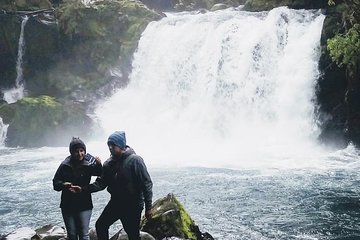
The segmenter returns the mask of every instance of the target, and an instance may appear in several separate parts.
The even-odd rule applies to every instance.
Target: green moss
[[[41,96],[36,98],[26,97],[14,103],[0,106],[0,115],[3,119],[5,123],[9,124],[6,142],[7,146],[23,146],[27,147],[40,146],[52,146],[67,143],[72,134],[78,135],[80,133],[85,136],[84,128],[89,128],[91,124],[91,120],[86,114],[85,108],[78,104],[68,104],[66,105],[59,102],[54,98],[49,96]]]
[[[183,205],[176,199],[175,198],[176,204],[177,204],[180,211],[181,221],[182,219],[181,228],[182,232],[183,232],[187,239],[195,240],[197,239],[196,236],[192,230],[192,226],[194,225],[194,222],[186,211]]]
[[[36,107],[42,106],[44,107],[55,108],[60,106],[61,104],[57,102],[55,98],[54,97],[46,96],[40,96],[36,98],[26,97],[20,100],[19,100],[18,104],[27,105],[27,106]]]

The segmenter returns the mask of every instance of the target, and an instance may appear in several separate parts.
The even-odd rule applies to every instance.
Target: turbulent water
[[[315,87],[318,77],[319,41],[324,16],[318,11],[290,10],[286,8],[278,8],[269,12],[251,13],[230,9],[203,14],[189,13],[168,14],[166,18],[150,24],[142,35],[133,63],[130,85],[99,105],[95,116],[104,129],[104,135],[87,144],[87,151],[105,160],[109,154],[106,148],[106,136],[114,130],[126,130],[129,145],[144,158],[154,183],[154,200],[172,192],[178,197],[202,231],[207,231],[219,240],[260,239],[360,239],[360,231],[357,225],[360,215],[359,187],[360,175],[359,151],[350,145],[346,149],[337,151],[325,148],[316,141],[319,132],[316,115]],[[0,233],[6,233],[23,226],[35,228],[50,223],[63,225],[59,208],[60,194],[52,190],[52,177],[61,161],[67,156],[68,148],[17,149],[0,148],[0,175],[3,183],[0,187]],[[110,196],[104,191],[93,194],[94,207],[91,228]],[[113,233],[122,226],[118,224],[111,229]]]
[[[360,184],[358,152],[350,146],[346,150],[332,153],[318,166],[306,168],[289,166],[282,168],[249,168],[237,169],[184,167],[158,168],[148,164],[154,184],[154,200],[163,197],[170,193],[174,193],[184,205],[192,217],[203,231],[208,231],[217,239],[229,240],[248,239],[258,240],[263,239],[358,239],[360,235],[358,224],[360,216]],[[59,163],[66,156],[67,148],[44,148],[40,149],[0,149],[0,173],[3,184],[0,185],[0,233],[7,233],[24,226],[35,228],[51,223],[63,226],[59,206],[60,194],[52,190],[52,177]],[[106,191],[93,194],[94,208],[91,224],[92,228],[109,198]],[[113,233],[121,228],[119,222],[111,229]],[[89,144],[87,149],[97,149],[96,145]],[[107,157],[104,152],[100,156]],[[144,160],[151,162],[152,158]]]

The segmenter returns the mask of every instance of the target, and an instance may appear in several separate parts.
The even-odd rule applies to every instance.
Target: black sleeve
[[[93,183],[83,187],[83,191],[88,192],[97,192],[105,189],[108,185],[108,167],[104,166],[103,165],[101,172],[101,176],[96,179]]]
[[[61,174],[63,170],[64,166],[64,165],[61,164],[58,168],[53,179],[53,189],[56,191],[62,191],[64,188],[64,179],[62,178],[62,174]]]
[[[102,174],[102,166],[101,164],[96,162],[96,163],[89,166],[91,176],[101,176]]]

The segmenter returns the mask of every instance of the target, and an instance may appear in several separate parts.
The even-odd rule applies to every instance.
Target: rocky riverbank
[[[184,207],[173,194],[169,194],[165,197],[155,201],[152,207],[153,211],[153,215],[151,219],[148,220],[143,217],[141,224],[141,240],[162,240],[164,239],[181,240],[189,239],[192,240],[213,240],[213,238],[208,232],[202,233],[194,221],[187,212]],[[61,226],[56,226],[50,224],[34,230],[28,227],[20,228],[5,236],[1,236],[0,240],[49,240],[66,239],[66,230]],[[122,230],[118,230],[120,231],[110,238],[113,240],[126,240],[128,235]],[[90,240],[97,240],[95,229],[91,229],[90,234]]]

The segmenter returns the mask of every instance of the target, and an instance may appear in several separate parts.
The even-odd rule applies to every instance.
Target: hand
[[[147,220],[151,219],[153,215],[153,213],[152,209],[150,209],[145,212],[145,216]]]
[[[68,182],[64,182],[63,185],[65,189],[69,189],[72,185],[72,183]]]
[[[95,159],[98,165],[99,163],[101,166],[102,163],[100,157],[96,156]]]
[[[75,193],[79,193],[83,190],[82,189],[81,187],[76,185],[72,185],[69,189],[71,192]]]

